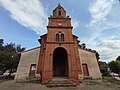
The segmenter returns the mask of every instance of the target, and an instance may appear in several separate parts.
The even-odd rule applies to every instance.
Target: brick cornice
[[[46,44],[74,44],[74,42],[46,42]]]
[[[68,26],[64,27],[66,26],[47,26],[47,28],[72,28],[70,29],[74,28],[72,26],[66,27]]]

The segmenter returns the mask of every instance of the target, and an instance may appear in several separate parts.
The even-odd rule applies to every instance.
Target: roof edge
[[[95,50],[90,49],[92,50],[86,49],[84,49],[79,47],[79,49],[81,49],[89,52],[96,53]]]
[[[37,47],[27,50],[20,52],[21,53],[29,52],[30,51],[34,50],[38,48],[39,48],[41,47]]]

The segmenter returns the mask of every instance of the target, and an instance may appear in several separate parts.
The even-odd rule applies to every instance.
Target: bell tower
[[[47,34],[41,36],[41,39],[39,39],[40,45],[41,43],[40,50],[40,57],[38,63],[38,71],[41,75],[42,81],[42,83],[46,83],[51,80],[55,77],[65,77],[69,79],[78,84],[79,82],[79,75],[81,75],[82,74],[81,65],[78,49],[78,41],[77,39],[78,37],[74,35],[72,35],[72,29],[73,27],[71,25],[71,18],[68,17],[70,16],[66,16],[66,12],[63,7],[59,4],[58,5],[53,11],[53,16],[52,14],[49,18],[48,16],[48,24],[47,28],[48,32]]]
[[[63,6],[62,8],[60,4],[58,4],[58,8],[57,6],[53,11],[53,17],[59,18],[58,17],[66,18],[66,12],[63,8]]]
[[[53,15],[52,15],[48,18],[49,20],[47,28],[48,28],[48,36],[47,40],[51,42],[56,42],[56,38],[53,36],[57,36],[55,35],[57,34],[61,35],[59,34],[64,34],[64,36],[65,42],[69,42],[70,40],[71,38],[72,40],[72,29],[73,27],[71,25],[71,18],[68,17],[70,16],[66,16],[66,12],[63,7],[59,4],[58,5],[53,11]],[[60,41],[60,36],[59,39]],[[69,32],[69,36],[68,34]]]

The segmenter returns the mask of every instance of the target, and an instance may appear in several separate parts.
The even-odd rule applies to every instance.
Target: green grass
[[[120,85],[120,80],[115,79],[111,76],[103,76],[103,80],[106,80],[112,83],[114,83]]]

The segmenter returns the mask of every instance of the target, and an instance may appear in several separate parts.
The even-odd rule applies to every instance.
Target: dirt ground
[[[44,85],[42,85],[39,83],[15,83],[15,81],[14,80],[10,80],[8,81],[0,82],[0,90],[62,90],[60,89],[65,90],[120,90],[120,85],[117,85],[109,82],[98,80],[97,81],[93,80],[86,80],[81,83],[76,87],[59,87],[49,88]]]

